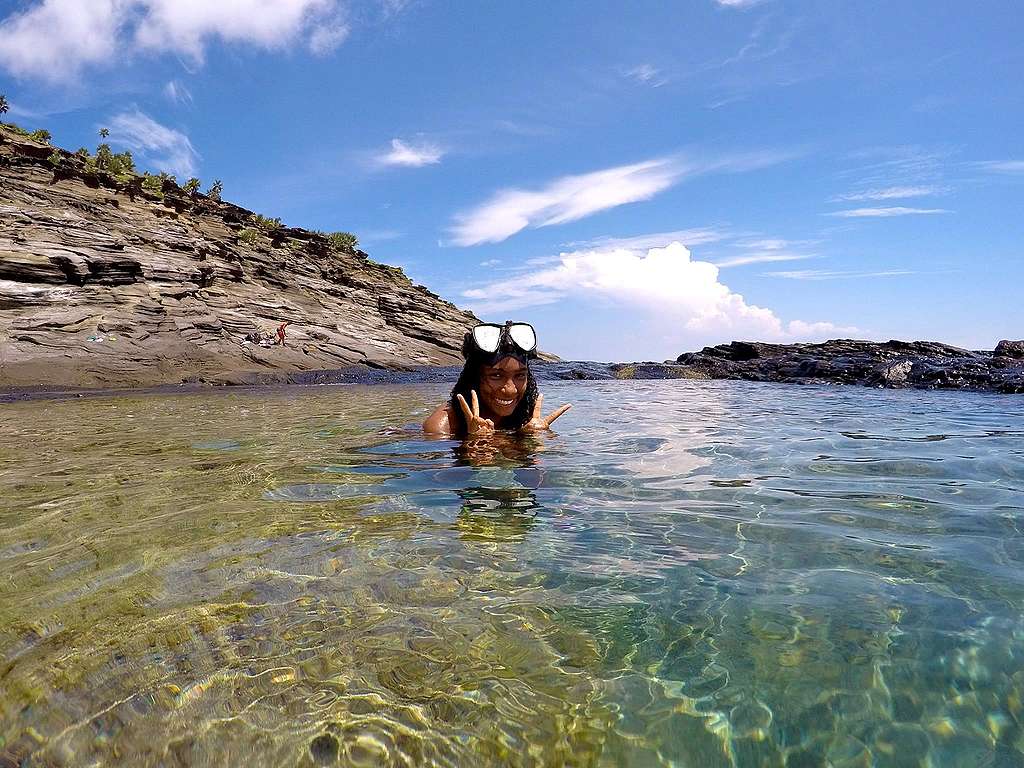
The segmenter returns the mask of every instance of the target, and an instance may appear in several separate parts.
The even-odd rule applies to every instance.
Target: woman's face
[[[505,357],[493,365],[484,365],[481,372],[480,395],[482,408],[498,419],[509,417],[519,404],[527,389],[528,373],[526,364],[512,357]]]

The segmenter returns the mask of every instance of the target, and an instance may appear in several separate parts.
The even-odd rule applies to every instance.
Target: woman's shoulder
[[[423,422],[423,430],[428,433],[445,434],[452,434],[455,421],[451,406],[448,402],[440,406],[432,412],[430,416]]]

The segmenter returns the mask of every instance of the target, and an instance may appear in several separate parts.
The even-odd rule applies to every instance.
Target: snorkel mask
[[[476,352],[478,356],[496,360],[510,355],[523,361],[536,357],[537,341],[535,329],[527,323],[508,321],[503,325],[487,323],[478,324],[467,334],[463,352],[468,359],[470,351]]]

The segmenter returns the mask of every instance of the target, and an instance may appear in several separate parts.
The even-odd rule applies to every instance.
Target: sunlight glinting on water
[[[547,404],[575,403],[554,434],[469,445],[427,438],[411,428],[445,395],[443,387],[334,387],[174,396],[141,395],[5,405],[0,472],[0,764],[137,765],[299,765],[962,766],[1024,764],[1024,620],[1024,404],[1019,398],[719,382],[664,381],[545,384]]]

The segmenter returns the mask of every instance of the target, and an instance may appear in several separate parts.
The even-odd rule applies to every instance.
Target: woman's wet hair
[[[463,339],[462,354],[466,362],[450,396],[450,404],[455,420],[453,433],[463,436],[467,433],[467,424],[457,397],[460,393],[470,405],[472,401],[471,391],[475,389],[479,397],[481,390],[481,375],[485,366],[494,365],[506,357],[512,357],[524,364],[527,371],[527,385],[523,396],[512,414],[501,425],[501,429],[517,429],[525,425],[531,419],[539,392],[535,378],[529,364],[528,356],[513,345],[510,340],[505,339],[496,352],[490,354],[481,352],[473,341],[471,333],[467,333]]]

